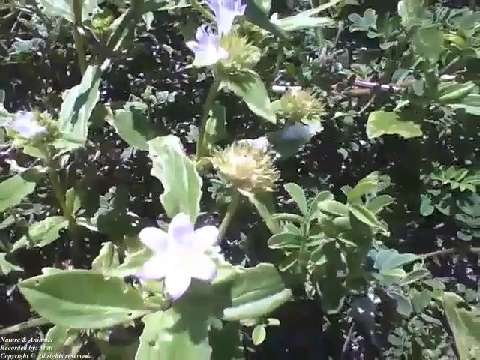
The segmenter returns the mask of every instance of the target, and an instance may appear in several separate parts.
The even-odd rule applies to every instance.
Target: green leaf
[[[349,28],[350,32],[360,31],[367,32],[370,30],[376,30],[377,28],[376,22],[378,17],[374,9],[369,8],[365,10],[363,17],[356,13],[353,13],[348,16],[348,18],[352,23]]]
[[[39,172],[34,169],[30,169],[21,174],[15,175],[0,183],[0,213],[19,204],[25,197],[33,192],[40,177]]]
[[[461,102],[456,103],[452,104],[449,104],[449,106],[455,109],[461,109],[465,110],[466,113],[477,116],[480,116],[480,94],[470,94],[463,98]]]
[[[396,113],[381,111],[371,112],[367,122],[367,135],[369,139],[377,138],[386,134],[391,135],[395,134],[407,139],[414,137],[422,136],[423,134],[419,125],[411,121],[401,121]]]
[[[361,202],[363,196],[372,193],[376,191],[378,187],[378,183],[372,179],[365,178],[359,181],[355,187],[347,192],[347,198],[348,202],[353,204]]]
[[[270,32],[279,37],[285,38],[285,35],[283,32],[278,26],[271,22],[267,12],[264,5],[264,0],[246,0],[247,6],[245,13],[245,18],[249,21],[258,26]],[[260,5],[259,1],[263,1]]]
[[[271,0],[253,0],[258,7],[266,14],[267,14],[270,12],[271,8]]]
[[[295,15],[280,19],[274,20],[273,21],[278,27],[284,31],[289,32],[296,31],[313,28],[322,27],[334,27],[336,23],[332,18],[326,17],[322,17],[312,16],[311,11],[306,10]]]
[[[161,311],[147,315],[143,319],[145,326],[142,334],[140,337],[140,343],[134,360],[210,360],[211,350],[208,341],[208,324],[202,313],[192,305],[190,311],[180,310],[176,306],[164,312]]]
[[[39,7],[46,16],[53,17],[61,17],[73,23],[74,21],[73,0],[36,0]],[[89,20],[95,14],[98,9],[98,0],[82,0],[82,21]]]
[[[226,108],[222,105],[217,102],[212,106],[209,117],[206,123],[205,130],[205,141],[206,145],[210,151],[212,151],[216,143],[225,138],[227,134],[226,125]]]
[[[119,255],[117,246],[111,242],[107,242],[103,244],[98,256],[94,259],[91,266],[92,270],[107,275],[113,270],[117,269],[120,264]]]
[[[272,195],[268,193],[259,194],[255,194],[247,192],[240,192],[245,196],[246,196],[249,200],[255,207],[257,211],[272,234],[278,233],[280,231],[280,227],[279,222],[275,220],[274,215],[274,204]]]
[[[409,317],[413,311],[413,307],[411,302],[409,298],[399,291],[388,291],[388,295],[396,301],[396,309],[399,314],[405,317]]]
[[[394,198],[388,195],[381,195],[377,197],[376,197],[368,202],[367,207],[367,208],[375,214],[377,214],[381,211],[386,207],[391,204],[395,201]]]
[[[59,128],[63,138],[56,142],[56,148],[72,150],[73,149],[84,146],[88,136],[89,120],[94,109],[100,97],[99,88],[102,72],[102,68],[96,65],[94,66],[88,66],[82,78],[81,83],[64,92],[62,105],[60,110],[59,119]]]
[[[266,337],[266,326],[263,324],[259,324],[261,325],[256,325],[254,329],[253,328],[252,337],[253,343],[256,347],[257,346],[264,342],[264,341]]]
[[[124,109],[115,111],[112,124],[121,138],[131,146],[146,151],[148,150],[148,141],[149,141],[156,137],[156,132],[144,112],[145,110],[142,103],[127,103]]]
[[[143,6],[143,10],[146,12],[147,11],[166,11],[173,10],[178,8],[189,7],[191,6],[190,1],[186,0],[146,0]]]
[[[251,319],[267,315],[286,302],[291,298],[292,294],[291,290],[286,288],[278,272],[272,264],[260,264],[255,267],[247,269],[236,277],[232,286],[232,305],[223,310],[223,319],[230,321],[235,321],[245,319]]]
[[[378,229],[384,233],[384,234],[388,234],[388,227],[377,218],[375,214],[362,205],[351,205],[350,208],[351,213],[360,221],[374,229]]]
[[[403,0],[398,3],[397,11],[402,21],[402,25],[408,30],[417,25],[421,25],[425,21],[426,13],[423,0]]]
[[[17,250],[24,247],[43,247],[58,239],[60,231],[68,227],[68,220],[62,216],[51,216],[29,226],[27,233],[14,244],[12,250]]]
[[[308,206],[307,199],[303,190],[298,184],[293,183],[289,183],[284,185],[285,190],[287,191],[295,202],[302,213],[305,216],[308,212]]]
[[[477,85],[471,81],[468,81],[464,83],[451,82],[441,83],[438,90],[438,100],[439,102],[448,104],[460,100],[472,92],[477,88]]]
[[[12,118],[13,120],[13,114],[7,111],[4,106],[5,95],[5,91],[1,89],[0,90],[0,127],[2,127],[6,125]]]
[[[254,113],[268,121],[274,123],[277,121],[275,113],[272,107],[268,93],[263,82],[260,77],[256,72],[250,70],[248,71],[243,71],[241,75],[230,76],[221,82],[221,86],[229,89],[244,100],[247,105]]]
[[[84,270],[71,270],[50,273],[27,279],[18,284],[20,290],[30,304],[33,310],[56,325],[79,329],[90,328],[105,328],[127,322],[143,315],[148,312],[145,308],[143,298],[139,292],[126,284],[119,278],[106,278],[101,274]]]
[[[303,238],[300,236],[287,232],[276,234],[269,238],[268,243],[269,248],[274,249],[286,249],[299,248],[302,246],[302,242]]]
[[[168,216],[172,217],[181,212],[188,214],[194,222],[200,212],[200,201],[202,193],[202,181],[196,169],[195,163],[187,157],[183,150],[182,144],[178,138],[170,135],[171,136],[158,137],[148,142],[149,148],[149,157],[153,160],[152,175],[158,178],[162,183],[164,191],[160,198]]]
[[[425,194],[421,194],[421,198],[420,213],[424,217],[432,215],[435,209],[435,208],[432,203],[432,199],[427,195]]]
[[[65,198],[65,203],[67,210],[68,213],[73,215],[74,216],[75,216],[77,212],[81,207],[81,200],[79,192],[74,188],[72,187],[66,191]]]
[[[320,202],[317,206],[318,210],[325,213],[325,212],[333,215],[342,216],[347,216],[349,213],[349,207],[342,203],[335,200],[327,200]]]
[[[480,359],[480,307],[474,307],[470,310],[461,305],[465,302],[461,297],[454,293],[446,292],[443,297],[443,303],[448,322],[453,333],[457,349],[459,356],[459,360],[463,360]]]
[[[23,271],[23,269],[22,268],[18,266],[13,264],[6,260],[6,253],[0,253],[0,275],[8,275],[10,272],[15,271]]]
[[[384,271],[403,267],[403,266],[419,259],[417,255],[409,253],[400,253],[396,250],[392,249],[384,249],[376,251],[375,260],[374,267],[380,271]]]
[[[416,53],[420,56],[428,60],[432,63],[436,63],[439,59],[440,55],[444,49],[444,44],[443,33],[435,25],[430,27],[423,27],[418,29],[414,37],[413,42]]]
[[[147,247],[132,253],[128,253],[124,261],[121,265],[116,268],[112,268],[107,271],[108,276],[113,276],[122,277],[134,274],[144,265],[144,263],[152,257],[152,253]]]
[[[80,334],[78,330],[71,330],[62,326],[56,325],[49,329],[46,335],[39,352],[37,355],[37,359],[45,359],[52,358],[56,354],[69,355],[76,352],[77,348],[78,350],[82,344],[79,336]]]

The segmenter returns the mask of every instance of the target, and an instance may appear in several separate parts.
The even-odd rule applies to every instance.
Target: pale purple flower
[[[24,138],[30,139],[43,134],[47,133],[47,129],[39,124],[36,117],[36,113],[30,112],[20,111],[15,114],[13,119],[7,126],[16,132]]]
[[[213,226],[205,226],[195,230],[188,215],[182,213],[175,216],[169,226],[168,233],[158,228],[152,227],[144,228],[139,234],[140,241],[153,251],[153,256],[143,266],[137,276],[143,280],[165,279],[165,288],[168,294],[175,300],[182,296],[190,285],[192,278],[208,281],[212,281],[216,275],[216,266],[212,256],[219,249],[215,246],[218,235],[218,229]]]
[[[198,28],[196,34],[196,41],[189,41],[185,44],[195,53],[194,65],[198,67],[209,66],[216,64],[219,60],[228,59],[228,53],[220,45],[220,37],[212,31],[212,29],[205,25]]]
[[[245,10],[247,6],[242,0],[207,0],[207,4],[212,10],[214,12],[217,24],[217,29],[219,34],[222,35],[228,34],[231,30],[235,17],[244,15]]]

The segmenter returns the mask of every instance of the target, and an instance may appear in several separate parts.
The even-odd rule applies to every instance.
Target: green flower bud
[[[238,142],[229,146],[221,151],[217,151],[212,158],[212,164],[218,171],[220,175],[225,181],[230,183],[238,190],[253,193],[258,193],[268,191],[273,191],[276,182],[279,178],[279,173],[275,168],[271,157],[266,150],[255,147],[246,142]]]
[[[257,64],[260,59],[260,49],[249,43],[247,39],[232,33],[221,38],[220,43],[221,47],[228,53],[228,57],[224,60],[221,61],[225,71],[228,73],[235,73],[244,69],[251,69]]]
[[[325,111],[324,106],[311,92],[304,90],[290,90],[282,96],[280,100],[276,101],[274,105],[278,113],[286,119],[296,122],[302,122],[306,124],[321,121],[321,117]]]

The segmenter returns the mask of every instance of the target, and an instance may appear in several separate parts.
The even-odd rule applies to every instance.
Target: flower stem
[[[63,216],[68,220],[68,229],[72,243],[72,259],[75,265],[80,262],[81,255],[81,251],[76,229],[76,222],[72,210],[66,203],[66,196],[65,198],[66,191],[62,185],[57,164],[47,146],[45,147],[44,152],[46,159],[47,173],[57,201]]]
[[[439,250],[432,252],[419,255],[424,259],[438,256],[455,254],[456,253],[465,253],[480,254],[480,247],[468,247],[464,249],[460,249],[452,248]]]
[[[35,327],[46,325],[52,323],[48,320],[43,318],[34,318],[24,322],[14,325],[0,329],[0,335],[5,335],[13,333],[22,331],[30,328]]]
[[[228,207],[219,229],[218,239],[219,243],[222,240],[226,233],[226,231],[230,223],[240,204],[241,197],[240,193],[236,190],[235,189],[232,195],[231,201]]]
[[[77,52],[78,62],[81,73],[83,75],[87,67],[86,53],[85,46],[85,39],[83,35],[80,31],[82,24],[82,0],[73,0],[74,25],[73,31],[73,35],[75,43],[75,47]]]
[[[214,81],[210,88],[205,102],[203,108],[197,144],[196,153],[197,161],[206,153],[205,145],[206,147],[205,141],[205,137],[206,125],[208,120],[209,112],[212,107],[218,93],[220,86],[220,79],[215,75]]]

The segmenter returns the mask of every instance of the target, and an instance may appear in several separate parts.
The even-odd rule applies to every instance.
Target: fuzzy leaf
[[[254,113],[268,121],[274,123],[277,121],[275,113],[273,110],[268,93],[263,82],[258,74],[253,71],[245,71],[240,75],[230,76],[222,81],[221,86],[229,89],[244,100],[247,105]]]
[[[131,146],[146,151],[148,150],[148,141],[155,138],[155,131],[142,109],[141,104],[131,103],[127,103],[124,109],[115,111],[112,124],[121,138]]]
[[[140,343],[135,358],[135,360],[206,360],[210,360],[211,350],[208,340],[208,324],[202,313],[194,306],[186,313],[174,307],[164,312],[161,311],[147,315],[143,319],[145,326],[142,334],[140,337]]]
[[[62,216],[52,216],[33,224],[29,226],[27,234],[18,240],[13,246],[12,250],[16,250],[20,248],[27,247],[43,247],[49,244],[58,239],[60,231],[68,227],[68,220]]]
[[[443,41],[444,43],[443,35],[441,31],[436,27],[423,27],[418,29],[415,35],[414,40],[414,47],[417,54],[433,63],[437,62],[444,48]]]
[[[15,271],[23,271],[23,269],[22,268],[18,266],[13,264],[6,260],[6,253],[0,253],[0,275],[8,275],[10,272]]]
[[[24,172],[24,173],[15,175],[0,183],[0,212],[4,211],[19,204],[25,197],[33,192],[40,177],[40,174],[36,170],[32,169]]]
[[[88,136],[89,120],[94,109],[100,97],[99,88],[102,72],[101,66],[94,65],[87,68],[83,76],[80,84],[73,87],[65,92],[63,96],[63,102],[60,110],[59,119],[59,128],[63,138],[56,142],[56,148],[72,150],[73,149],[84,146]]]
[[[398,115],[392,112],[378,111],[370,113],[367,123],[367,135],[370,140],[384,135],[391,135],[395,134],[407,139],[414,137],[422,136],[422,132],[420,126],[411,121],[400,121]]]
[[[223,314],[224,319],[230,321],[235,321],[243,319],[250,319],[265,316],[286,302],[291,298],[292,294],[291,289],[286,289],[282,280],[278,272],[273,265],[264,263],[258,265],[254,268],[247,269],[236,277],[232,286],[232,303],[230,307],[224,309]]]
[[[160,198],[168,216],[172,217],[181,212],[188,214],[194,222],[200,211],[200,201],[201,197],[202,181],[196,169],[195,163],[187,157],[183,150],[182,144],[178,138],[174,136],[165,136],[163,137],[158,137],[148,142],[149,148],[149,157],[153,160],[152,175],[158,178],[162,183],[164,191]]]
[[[443,298],[443,302],[447,319],[454,336],[456,345],[460,360],[468,360],[480,358],[480,308],[475,307],[471,310],[459,306],[465,301],[455,293],[446,292]]]
[[[30,304],[32,309],[48,320],[55,324],[71,328],[91,328],[107,328],[119,324],[130,321],[147,313],[141,293],[124,283],[123,279],[115,278],[106,278],[101,274],[84,270],[72,270],[70,271],[58,271],[30,278],[20,282],[18,286],[21,292]]]
[[[297,205],[301,212],[305,215],[308,213],[308,205],[306,197],[304,192],[302,188],[298,185],[294,183],[289,183],[284,185],[285,190],[289,193],[293,200]]]
[[[73,23],[74,21],[73,0],[36,0],[39,7],[46,16],[53,17],[61,17]],[[98,8],[98,0],[82,0],[82,21],[85,21],[89,19],[94,15]]]

